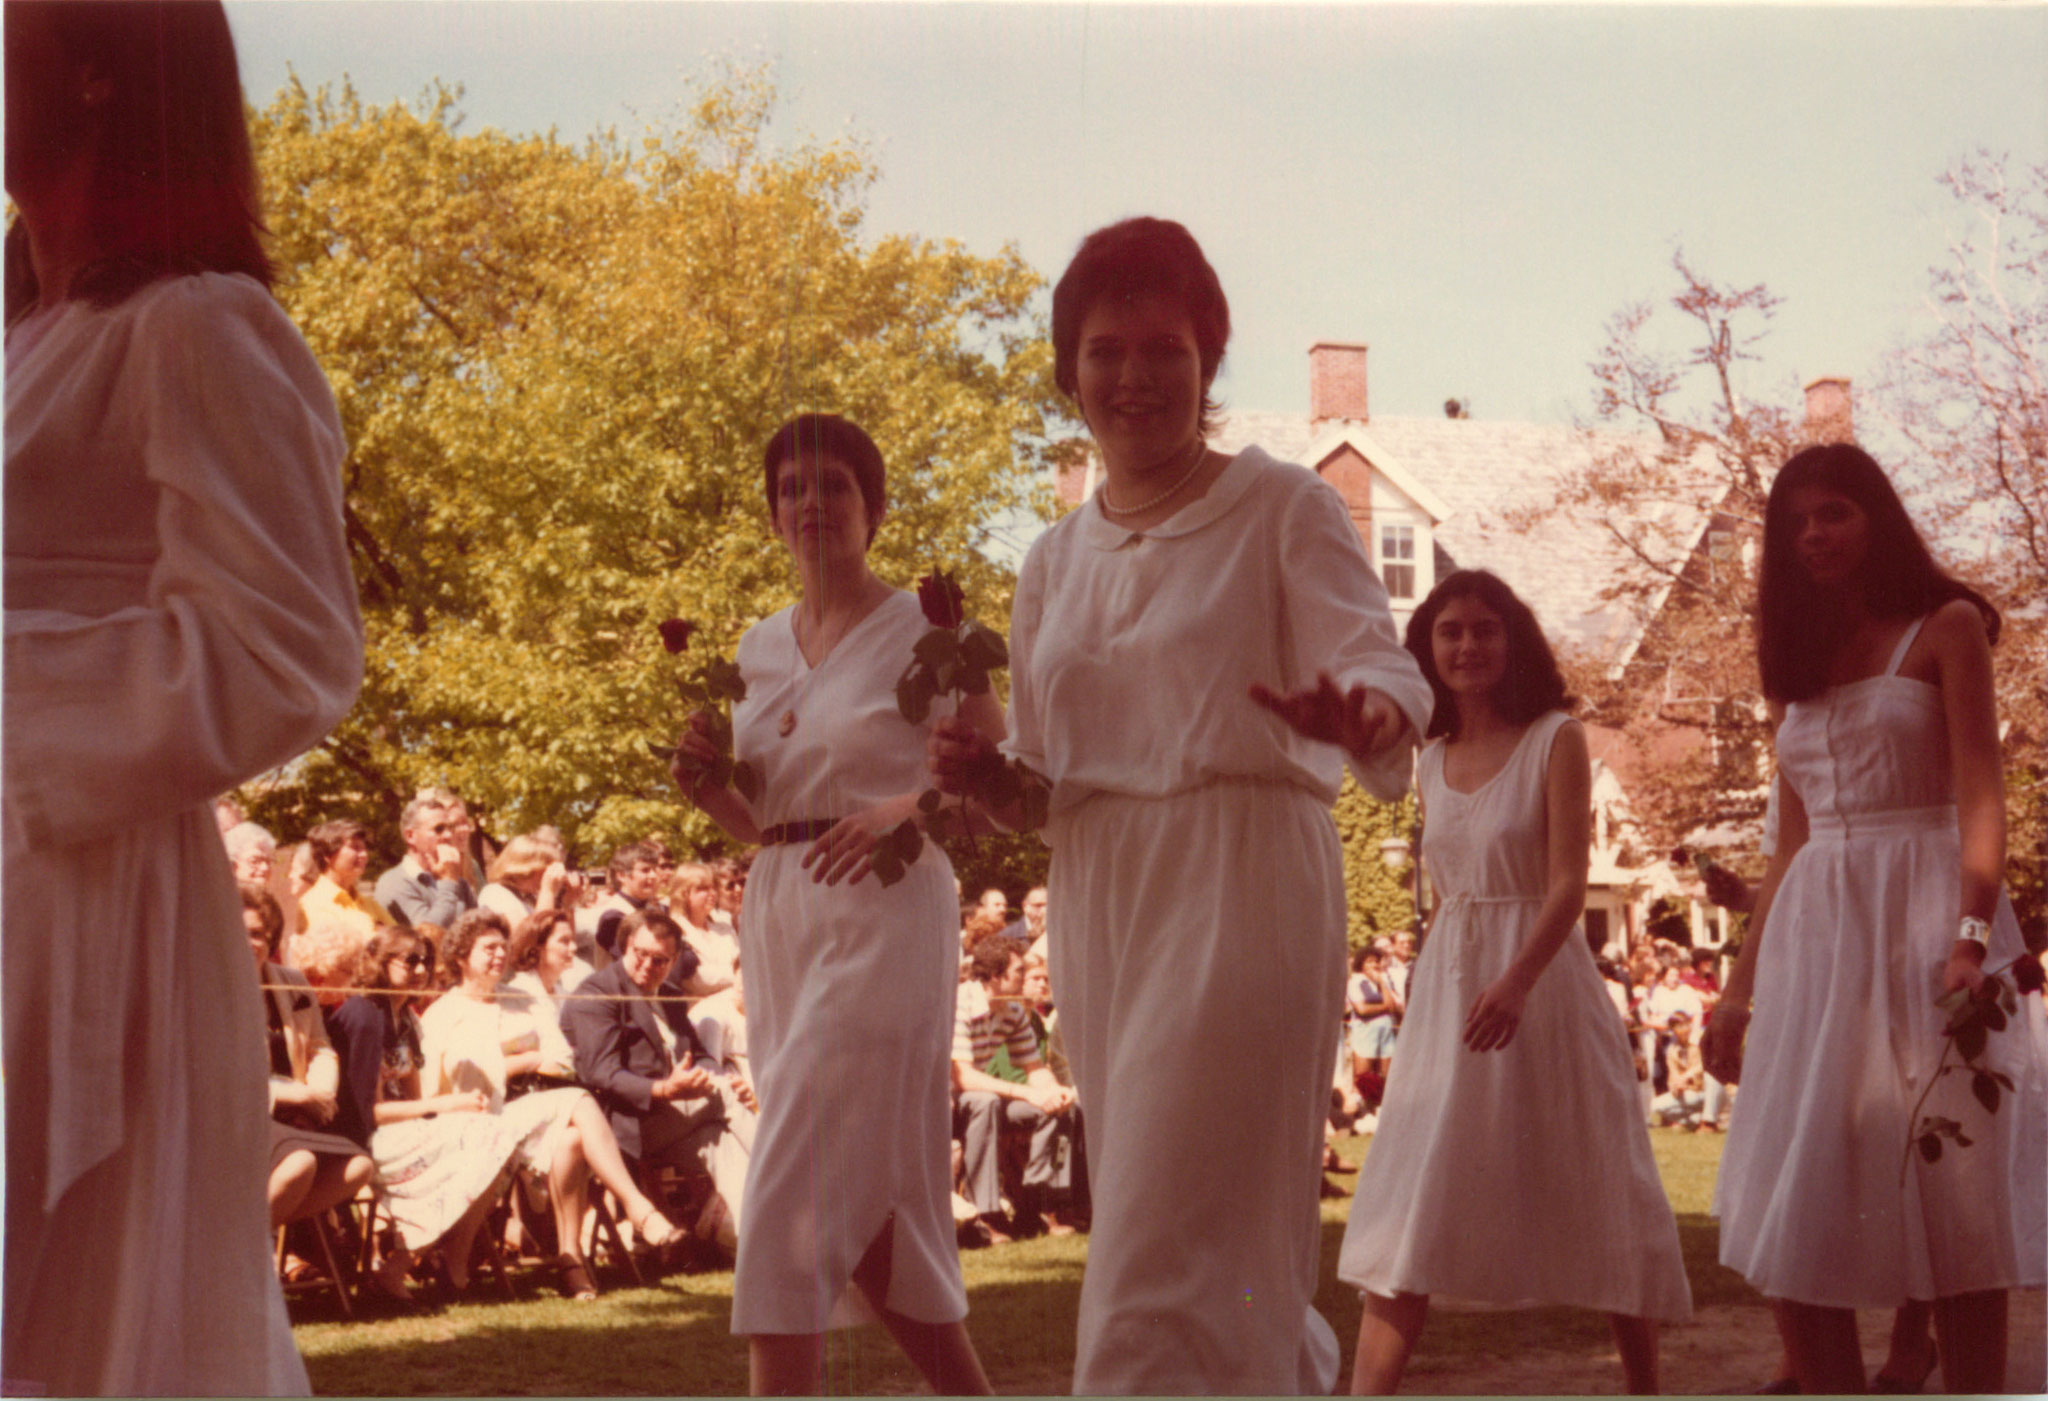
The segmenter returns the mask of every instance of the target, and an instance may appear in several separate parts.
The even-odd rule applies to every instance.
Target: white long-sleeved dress
[[[307,1389],[267,1250],[265,1028],[228,865],[209,804],[215,795],[308,749],[348,710],[361,677],[362,640],[340,511],[341,432],[329,386],[280,307],[250,278],[214,274],[157,281],[111,309],[67,301],[31,313],[6,339],[5,753],[6,1381],[68,1393],[280,1393]]]
[[[1319,1253],[1318,1164],[1340,1017],[1345,921],[1340,848],[1329,810],[1341,777],[1338,749],[1301,739],[1247,696],[1254,681],[1284,692],[1312,686],[1319,671],[1387,693],[1420,734],[1429,712],[1430,690],[1395,634],[1386,596],[1339,495],[1311,472],[1247,448],[1200,498],[1142,535],[1113,524],[1092,500],[1048,530],[1026,558],[1013,611],[1010,752],[1051,780],[1050,971],[1077,1088],[1087,1117],[1094,1220],[1079,1323],[1075,1392],[1328,1392],[1339,1359],[1333,1333],[1312,1307]],[[1358,775],[1370,792],[1392,798],[1407,786],[1410,748],[1401,745]]]

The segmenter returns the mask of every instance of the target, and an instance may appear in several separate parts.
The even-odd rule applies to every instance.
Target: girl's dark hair
[[[1101,228],[1086,236],[1053,293],[1052,319],[1056,385],[1068,397],[1078,399],[1077,359],[1083,322],[1095,304],[1108,296],[1126,300],[1161,295],[1181,305],[1192,321],[1204,387],[1199,424],[1203,436],[1213,436],[1220,425],[1221,406],[1207,393],[1223,360],[1231,330],[1228,304],[1219,280],[1194,237],[1179,222],[1140,216]]]
[[[354,981],[357,987],[372,990],[365,994],[378,1002],[393,1005],[418,995],[419,989],[412,988],[401,991],[393,987],[386,971],[389,960],[413,951],[418,946],[432,947],[413,930],[398,925],[385,925],[377,928],[363,947]]]
[[[1502,619],[1507,650],[1505,672],[1492,697],[1503,717],[1516,724],[1525,724],[1552,710],[1566,710],[1571,702],[1554,654],[1534,614],[1504,581],[1486,570],[1456,570],[1440,581],[1417,609],[1407,625],[1404,642],[1431,686],[1434,704],[1426,736],[1455,735],[1458,721],[1456,700],[1436,668],[1431,640],[1434,622],[1448,604],[1462,598],[1474,599]]]
[[[471,950],[478,939],[491,932],[509,938],[510,930],[507,920],[500,914],[490,909],[471,909],[459,915],[448,928],[441,942],[440,961],[453,975],[456,983],[461,981]]]
[[[247,274],[268,288],[274,275],[263,245],[260,197],[232,36],[220,0],[6,0],[7,29],[29,18],[46,25],[70,61],[107,80],[109,92],[90,130],[93,220],[119,254],[80,272],[70,294],[99,306],[113,306],[149,283],[165,277],[211,272]],[[11,229],[7,244],[7,318],[10,323],[26,311],[38,293],[26,242]],[[33,162],[57,153],[31,150],[9,154]],[[10,147],[31,137],[9,132]]]
[[[870,522],[870,540],[886,508],[886,474],[881,452],[870,436],[854,422],[832,413],[805,413],[786,421],[769,439],[763,451],[764,493],[772,521],[775,513],[778,469],[784,462],[807,455],[828,456],[846,464],[855,475]]]
[[[1765,697],[1783,703],[1811,699],[1827,688],[1829,667],[1846,633],[1842,592],[1817,586],[1798,557],[1790,497],[1802,487],[1817,487],[1840,493],[1856,504],[1868,521],[1864,561],[1848,584],[1871,615],[1882,618],[1919,618],[1952,600],[1965,599],[1978,609],[1994,644],[2000,629],[2000,613],[1979,593],[1938,566],[1883,470],[1869,454],[1853,444],[1837,443],[1810,447],[1790,457],[1772,484],[1766,507],[1759,587],[1759,667]]]
[[[563,923],[574,924],[573,913],[564,909],[551,909],[536,912],[525,917],[511,935],[507,961],[508,970],[513,973],[532,972],[538,968],[542,948],[551,936],[556,926]]]

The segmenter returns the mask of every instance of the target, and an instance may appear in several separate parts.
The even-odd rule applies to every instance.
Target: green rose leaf
[[[1917,1147],[1924,1161],[1930,1164],[1939,1161],[1943,1150],[1941,1139],[1936,1133],[1928,1132],[1921,1135],[1917,1141]]]
[[[899,712],[905,720],[914,725],[923,725],[928,718],[932,701],[937,693],[930,671],[915,661],[900,677],[896,687],[896,693]]]
[[[1979,1071],[1973,1076],[1971,1088],[1974,1096],[1987,1112],[1995,1114],[1999,1107],[2001,1090],[1996,1078],[1985,1072]]]
[[[913,656],[920,662],[935,669],[948,662],[957,661],[961,655],[961,643],[952,631],[940,629],[932,629],[923,635],[913,648]]]
[[[984,672],[995,670],[1006,666],[1008,659],[1007,645],[1002,636],[991,629],[979,623],[968,623],[966,635],[960,646],[961,654],[970,666]]]
[[[927,789],[918,796],[917,807],[920,812],[929,815],[938,812],[944,802],[944,796],[938,789]]]
[[[1988,1033],[1984,1022],[1974,1020],[1955,1033],[1955,1043],[1958,1053],[1967,1061],[1974,1061],[1986,1049]]]

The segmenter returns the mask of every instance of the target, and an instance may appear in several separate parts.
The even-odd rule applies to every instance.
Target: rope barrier
[[[311,992],[316,996],[323,993],[352,994],[409,1000],[415,997],[439,996],[460,991],[456,989],[401,989],[347,985],[279,984],[260,982],[259,987],[265,991]],[[612,1002],[638,1001],[691,1004],[704,1000],[705,996],[672,994],[634,994],[569,992],[545,995],[553,1002],[573,1000]],[[535,995],[518,988],[505,988],[492,995],[491,1001],[496,1002],[507,992],[514,998],[534,999]]]

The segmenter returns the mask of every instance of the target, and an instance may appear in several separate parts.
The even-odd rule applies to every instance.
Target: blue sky
[[[1812,6],[1570,7],[1005,4],[675,4],[652,0],[229,0],[248,92],[260,104],[295,71],[310,86],[348,76],[369,101],[416,98],[436,77],[465,87],[466,129],[548,130],[572,140],[611,124],[625,133],[678,112],[691,80],[722,60],[770,63],[781,94],[777,139],[860,137],[881,168],[869,201],[869,229],[959,240],[982,253],[1011,241],[1050,278],[1089,229],[1134,212],[1181,218],[1203,242],[1231,299],[1236,330],[1219,393],[1236,408],[1305,412],[1307,347],[1320,339],[1370,342],[1374,412],[1436,415],[1447,396],[1468,397],[1477,417],[1563,421],[1589,402],[1587,366],[1608,316],[1632,299],[1669,295],[1674,247],[1720,281],[1767,284],[1785,300],[1755,391],[1797,394],[1797,381],[1831,373],[1869,381],[1886,349],[1925,326],[1927,274],[1958,217],[1935,177],[1980,145],[2028,164],[2048,161],[2048,9]]]

